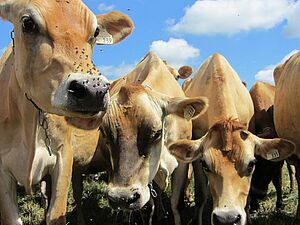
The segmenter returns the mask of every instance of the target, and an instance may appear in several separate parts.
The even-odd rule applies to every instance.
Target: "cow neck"
[[[6,80],[4,87],[7,87],[5,91],[5,98],[3,107],[6,108],[7,114],[7,126],[14,131],[19,133],[15,136],[19,136],[21,138],[19,146],[20,150],[22,149],[26,151],[26,158],[23,160],[26,165],[26,179],[24,185],[27,193],[32,193],[32,167],[36,150],[36,143],[38,123],[38,111],[27,99],[24,92],[21,88],[17,80],[16,76],[14,59],[12,57],[10,62],[6,65],[12,67],[10,73],[6,75],[9,76]]]
[[[27,93],[25,93],[25,96],[28,101],[38,110],[38,122],[39,126],[43,129],[45,135],[45,139],[44,141],[47,148],[48,152],[50,156],[52,155],[51,142],[50,136],[48,128],[48,122],[46,118],[45,113],[33,100],[28,97]]]

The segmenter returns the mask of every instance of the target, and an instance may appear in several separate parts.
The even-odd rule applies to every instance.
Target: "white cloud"
[[[291,13],[291,9],[296,3],[292,0],[197,0],[192,6],[188,6],[185,10],[185,15],[180,20],[169,27],[169,31],[176,33],[189,33],[199,35],[226,34],[230,35],[245,31],[249,31],[253,29],[269,29],[273,27],[287,19],[288,13]],[[299,14],[289,19],[293,22],[296,17],[299,18]],[[295,26],[299,20],[295,21]],[[169,19],[168,21],[173,21]]]
[[[115,5],[107,5],[104,3],[100,3],[97,8],[99,8],[97,9],[101,12],[105,12],[112,11],[115,7]]]
[[[287,18],[288,22],[284,29],[285,34],[289,37],[298,38],[300,38],[300,28],[299,24],[300,18],[300,1],[297,1],[290,10],[288,15]]]
[[[273,72],[277,65],[284,63],[287,59],[288,59],[294,54],[300,50],[293,50],[282,59],[279,63],[272,65],[270,65],[266,67],[262,70],[258,72],[255,76],[256,81],[257,80],[266,82],[274,84]]]
[[[103,75],[107,77],[108,79],[113,80],[120,77],[125,75],[134,69],[136,64],[135,63],[131,64],[127,64],[124,62],[122,62],[122,63],[116,66],[108,65],[101,65],[100,64],[99,69]]]
[[[151,51],[155,51],[158,55],[162,59],[167,61],[170,65],[176,68],[178,68],[183,65],[186,65],[187,61],[191,59],[193,59],[199,56],[200,54],[200,50],[187,43],[187,41],[183,39],[179,39],[171,38],[167,42],[162,40],[155,41],[151,43],[150,49]]]

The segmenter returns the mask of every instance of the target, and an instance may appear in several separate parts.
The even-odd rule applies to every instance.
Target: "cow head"
[[[79,0],[51,0],[47,1],[37,0],[28,1],[24,0],[15,1],[11,0],[5,0],[0,2],[0,17],[13,23],[14,27],[14,60],[17,82],[23,92],[39,107],[46,112],[53,113],[65,116],[85,118],[93,116],[106,108],[108,97],[108,92],[109,84],[107,79],[99,73],[92,61],[92,52],[95,44],[112,44],[117,43],[130,34],[133,28],[133,22],[125,15],[118,12],[112,12],[107,14],[96,16]]]
[[[200,97],[196,98],[171,98],[148,89],[136,84],[127,84],[120,89],[119,93],[113,96],[107,111],[102,120],[101,127],[101,132],[107,147],[109,148],[111,165],[112,168],[108,186],[108,199],[111,207],[132,210],[137,210],[143,207],[150,199],[150,193],[148,185],[152,182],[157,172],[159,166],[162,149],[164,146],[164,120],[167,115],[172,114],[190,119],[205,111],[207,104],[207,100]]]
[[[215,124],[208,132],[207,134],[200,139],[192,141],[188,140],[182,140],[172,144],[169,147],[170,152],[178,159],[187,163],[201,157],[202,165],[208,177],[213,198],[213,210],[211,219],[213,225],[221,225],[230,224],[245,225],[246,221],[245,207],[250,186],[251,178],[256,163],[255,154],[272,161],[279,161],[288,157],[295,151],[295,145],[291,142],[280,138],[270,139],[263,139],[258,137],[247,131],[245,125],[233,120],[226,120]]]

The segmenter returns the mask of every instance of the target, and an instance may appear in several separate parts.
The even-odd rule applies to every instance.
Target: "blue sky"
[[[113,9],[127,13],[135,23],[135,28],[133,34],[121,43],[114,46],[96,46],[94,54],[94,61],[101,71],[112,80],[131,70],[138,61],[150,50],[154,50],[163,58],[176,67],[183,65],[191,65],[196,71],[206,58],[216,51],[224,55],[243,81],[247,82],[250,87],[258,79],[272,82],[272,71],[275,65],[283,61],[286,57],[300,48],[300,1],[290,0],[203,0],[199,1],[191,0],[178,1],[170,0],[109,0],[105,1],[83,0],[92,10],[96,14],[104,13]],[[12,26],[8,22],[0,21],[0,54],[9,45]]]

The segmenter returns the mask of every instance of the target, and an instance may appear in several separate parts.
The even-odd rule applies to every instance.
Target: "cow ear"
[[[207,111],[208,105],[208,99],[205,97],[197,97],[195,98],[171,98],[168,102],[167,106],[166,107],[166,114],[174,114],[179,116],[188,120],[192,119],[202,114]]]
[[[189,77],[193,72],[193,68],[190,66],[183,66],[181,67],[180,67],[178,71],[179,75],[179,76],[181,79],[185,79]]]
[[[292,155],[295,151],[296,147],[294,143],[285,139],[278,138],[270,139],[265,139],[255,136],[256,141],[255,142],[255,154],[260,156],[268,160],[276,162],[279,161],[286,159]]]
[[[169,147],[168,148],[170,153],[178,160],[185,163],[189,163],[194,161],[200,158],[202,158],[203,154],[203,147],[204,135],[201,139],[195,140],[181,140],[171,143]]]
[[[131,19],[126,15],[120,12],[116,11],[114,11],[104,14],[97,15],[97,19],[100,30],[99,34],[96,38],[96,44],[115,44],[121,41],[129,35],[132,31],[134,27],[134,25]]]

